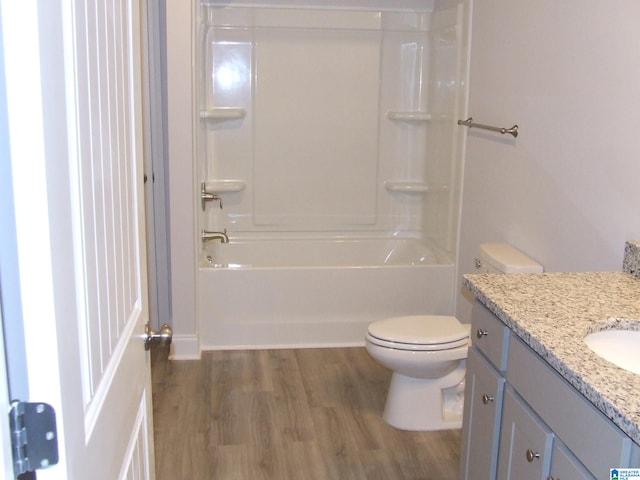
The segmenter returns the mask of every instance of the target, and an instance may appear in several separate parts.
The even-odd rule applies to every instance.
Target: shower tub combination
[[[449,256],[417,239],[362,239],[321,239],[233,240],[228,244],[209,242],[204,250],[200,271],[200,312],[205,312],[207,320],[200,323],[200,340],[202,347],[229,348],[344,346],[363,345],[366,328],[369,322],[392,316],[424,313],[449,314],[453,300],[454,264]]]
[[[367,323],[387,317],[414,314],[453,314],[463,137],[455,122],[464,116],[468,8],[463,0],[381,0],[326,3],[322,6],[303,0],[277,7],[203,0],[198,18],[198,114],[196,183],[207,198],[197,198],[199,230],[228,233],[229,243],[213,240],[201,242],[198,270],[198,332],[201,349],[363,345]]]

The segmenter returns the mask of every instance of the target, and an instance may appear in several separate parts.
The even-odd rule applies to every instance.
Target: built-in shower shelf
[[[213,108],[205,110],[200,110],[200,118],[211,121],[226,121],[243,119],[246,115],[246,110],[243,108],[221,107],[219,108]]]
[[[230,193],[239,192],[245,189],[246,185],[245,181],[239,180],[228,180],[218,180],[206,181],[205,187],[206,191],[214,193]]]
[[[412,123],[416,123],[427,122],[431,120],[431,114],[421,111],[390,111],[386,113],[389,120],[407,122]]]
[[[391,192],[412,193],[420,194],[430,192],[439,192],[448,190],[448,186],[443,184],[428,184],[424,182],[408,181],[386,181],[384,184],[386,189]]]

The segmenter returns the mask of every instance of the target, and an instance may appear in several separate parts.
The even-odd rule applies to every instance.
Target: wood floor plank
[[[249,461],[247,445],[230,445],[212,446],[211,449],[213,457],[211,474],[209,478],[214,479],[218,478],[228,480],[243,480],[251,477],[249,469]]]
[[[360,479],[365,479],[365,472],[358,454],[358,448],[349,428],[344,424],[344,417],[338,407],[320,407],[312,410],[318,439],[322,455],[331,478]]]
[[[359,453],[360,461],[363,467],[365,478],[368,480],[379,480],[402,479],[406,478],[397,460],[385,450],[364,450]]]
[[[335,478],[331,474],[326,459],[321,451],[317,442],[290,442],[286,444],[286,450],[285,454],[286,458],[284,474],[282,478],[287,479],[324,480]]]
[[[273,396],[277,406],[275,421],[279,428],[280,434],[283,440],[294,442],[302,442],[311,440],[314,436],[313,427],[306,395],[302,382],[302,376],[297,368],[280,368],[274,374],[274,391]]]
[[[363,348],[233,351],[205,352],[200,361],[169,362],[160,355],[152,355],[155,440],[157,480],[235,480],[342,479],[355,480],[456,479],[460,440],[460,431],[430,432],[406,432],[395,429],[384,422],[381,416],[391,373],[371,359]]]
[[[277,408],[273,396],[266,392],[253,393],[247,417],[251,434],[248,446],[248,464],[251,478],[264,479],[283,478],[283,473],[286,469],[285,464],[286,460],[285,451],[281,448],[282,442],[279,432],[279,426],[277,422]]]

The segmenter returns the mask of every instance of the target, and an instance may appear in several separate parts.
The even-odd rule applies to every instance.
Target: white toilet
[[[366,349],[372,357],[393,372],[383,415],[386,422],[398,429],[424,431],[460,428],[462,421],[462,409],[467,352],[470,340],[469,333],[470,326],[461,324],[455,317],[436,315],[415,315],[389,318],[375,322],[369,325],[365,341]],[[542,273],[542,266],[508,244],[500,243],[488,243],[480,245],[476,266],[481,273]]]

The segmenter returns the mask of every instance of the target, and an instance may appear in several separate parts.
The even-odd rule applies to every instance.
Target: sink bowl
[[[584,341],[588,347],[601,357],[619,367],[634,373],[640,375],[640,331],[624,330],[604,330],[591,333],[584,337]]]

